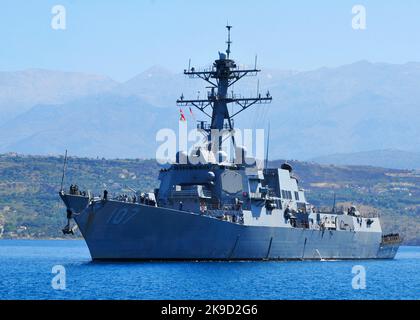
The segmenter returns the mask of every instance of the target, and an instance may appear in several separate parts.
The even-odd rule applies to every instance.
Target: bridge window
[[[296,200],[299,201],[299,193],[295,191],[294,193],[295,197]]]
[[[291,191],[283,190],[281,190],[281,194],[283,199],[288,199],[292,200],[292,195]]]

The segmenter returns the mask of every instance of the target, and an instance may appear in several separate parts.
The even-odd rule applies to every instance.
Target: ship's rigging
[[[245,110],[256,104],[264,104],[269,103],[273,100],[268,90],[265,95],[258,93],[256,97],[239,97],[234,94],[232,89],[229,95],[228,91],[233,85],[246,76],[256,76],[260,71],[255,64],[254,68],[248,69],[240,69],[237,65],[234,60],[230,59],[231,49],[231,32],[232,26],[227,25],[228,36],[226,53],[219,52],[219,59],[215,60],[211,68],[203,70],[197,70],[189,65],[188,69],[184,70],[184,74],[192,78],[199,78],[207,82],[209,91],[206,99],[185,99],[183,93],[177,101],[179,107],[185,106],[194,107],[211,119],[210,126],[204,121],[199,122],[198,129],[202,130],[207,135],[208,147],[209,151],[217,152],[222,150],[223,138],[223,134],[217,134],[217,141],[214,141],[214,131],[219,133],[223,130],[228,132],[232,139],[233,148],[236,148],[235,138],[233,132],[234,128],[233,119],[239,114]],[[229,113],[228,104],[234,104],[239,107],[238,110]]]

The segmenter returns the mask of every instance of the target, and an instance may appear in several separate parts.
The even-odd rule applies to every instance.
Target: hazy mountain
[[[308,158],[327,154],[356,152],[364,150],[393,149],[420,151],[419,137],[420,133],[420,90],[420,63],[410,63],[402,65],[374,64],[364,61],[336,68],[324,68],[309,72],[302,72],[275,83],[270,90],[274,99],[265,120],[271,119],[273,143],[271,152],[275,155],[283,156],[287,158]]]
[[[370,151],[353,153],[343,154],[335,154],[318,157],[310,159],[312,161],[321,164],[350,165],[367,165],[386,168],[407,169],[420,169],[420,153],[409,152],[398,150],[377,150],[375,151]]]
[[[0,72],[0,124],[28,110],[35,105],[40,104],[51,104],[68,102],[83,96],[106,92],[114,87],[118,84],[109,78],[102,76],[71,72],[66,72],[37,69],[31,69],[27,70],[14,72]]]
[[[73,155],[96,157],[150,157],[154,155],[156,149],[155,136],[160,127],[155,125],[158,123],[164,127],[168,126],[168,118],[164,115],[163,110],[149,105],[136,97],[124,97],[112,95],[102,95],[87,97],[64,104],[58,105],[38,105],[4,125],[0,129],[0,153],[12,150],[20,153],[35,154],[62,154],[66,148]],[[176,122],[177,118],[171,120]]]
[[[272,105],[258,105],[240,115],[235,123],[238,128],[265,128],[271,122],[270,158],[308,159],[330,154],[353,153],[368,150],[382,150],[393,149],[420,152],[419,138],[420,134],[420,63],[410,63],[399,65],[361,61],[356,63],[334,68],[325,68],[304,72],[265,69],[259,76],[262,95],[268,89],[273,97]],[[178,110],[175,106],[175,100],[183,93],[186,98],[204,97],[207,91],[205,82],[198,80],[192,80],[179,73],[174,73],[156,65],[124,83],[117,83],[107,78],[68,73],[62,73],[34,70],[27,72],[39,74],[33,77],[2,73],[0,84],[0,112],[4,115],[4,102],[36,106],[0,126],[0,152],[17,151],[24,153],[61,153],[67,140],[74,154],[106,156],[154,156],[153,144],[148,139],[153,139],[157,130],[163,127],[177,127]],[[255,95],[257,90],[257,78],[247,77],[234,86],[235,93],[245,96]],[[136,137],[136,144],[125,147],[120,143],[128,137]],[[404,153],[398,153],[393,163],[404,160]],[[8,84],[17,82],[16,90],[6,90]],[[188,120],[195,123],[188,110],[184,110]],[[104,148],[103,134],[108,135],[108,142]],[[66,140],[58,138],[66,130]],[[195,117],[200,118],[199,111],[195,111]]]
[[[154,66],[139,74],[133,78],[119,85],[114,92],[124,95],[134,95],[151,104],[164,107],[174,107],[176,99],[186,90],[185,86],[184,75],[174,73],[160,66]],[[199,91],[199,82],[190,82],[187,87],[195,86]]]

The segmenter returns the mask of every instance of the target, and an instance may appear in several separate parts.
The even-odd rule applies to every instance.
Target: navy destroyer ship
[[[177,101],[177,105],[194,107],[210,117],[211,123],[199,121],[198,128],[206,137],[206,141],[189,155],[179,151],[173,164],[159,171],[160,187],[152,192],[139,193],[130,199],[126,197],[111,197],[106,190],[101,197],[94,197],[87,193],[82,193],[73,184],[68,192],[61,190],[59,194],[67,209],[68,225],[62,230],[66,234],[73,233],[72,220],[76,223],[86,242],[93,260],[317,260],[340,259],[394,259],[401,241],[397,234],[383,235],[379,216],[362,216],[355,207],[342,210],[333,209],[325,212],[316,209],[307,202],[304,190],[300,187],[290,164],[285,163],[279,168],[269,168],[259,161],[248,156],[245,149],[235,145],[233,118],[239,113],[257,104],[270,103],[272,98],[269,92],[252,98],[244,98],[228,93],[230,88],[245,76],[257,74],[260,70],[253,68],[240,68],[231,57],[231,26],[227,26],[228,36],[226,52],[221,52],[210,69],[200,70],[190,67],[183,72],[187,76],[204,80],[209,86],[209,91],[206,99],[186,100],[183,95]],[[228,160],[222,149],[225,133],[235,150],[235,159]],[[231,115],[228,108],[231,103],[239,107],[239,111]],[[213,131],[224,133],[215,137]]]

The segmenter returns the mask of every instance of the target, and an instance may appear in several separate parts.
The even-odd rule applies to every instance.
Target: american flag
[[[182,109],[180,107],[180,117],[179,121],[186,121],[186,119]]]

